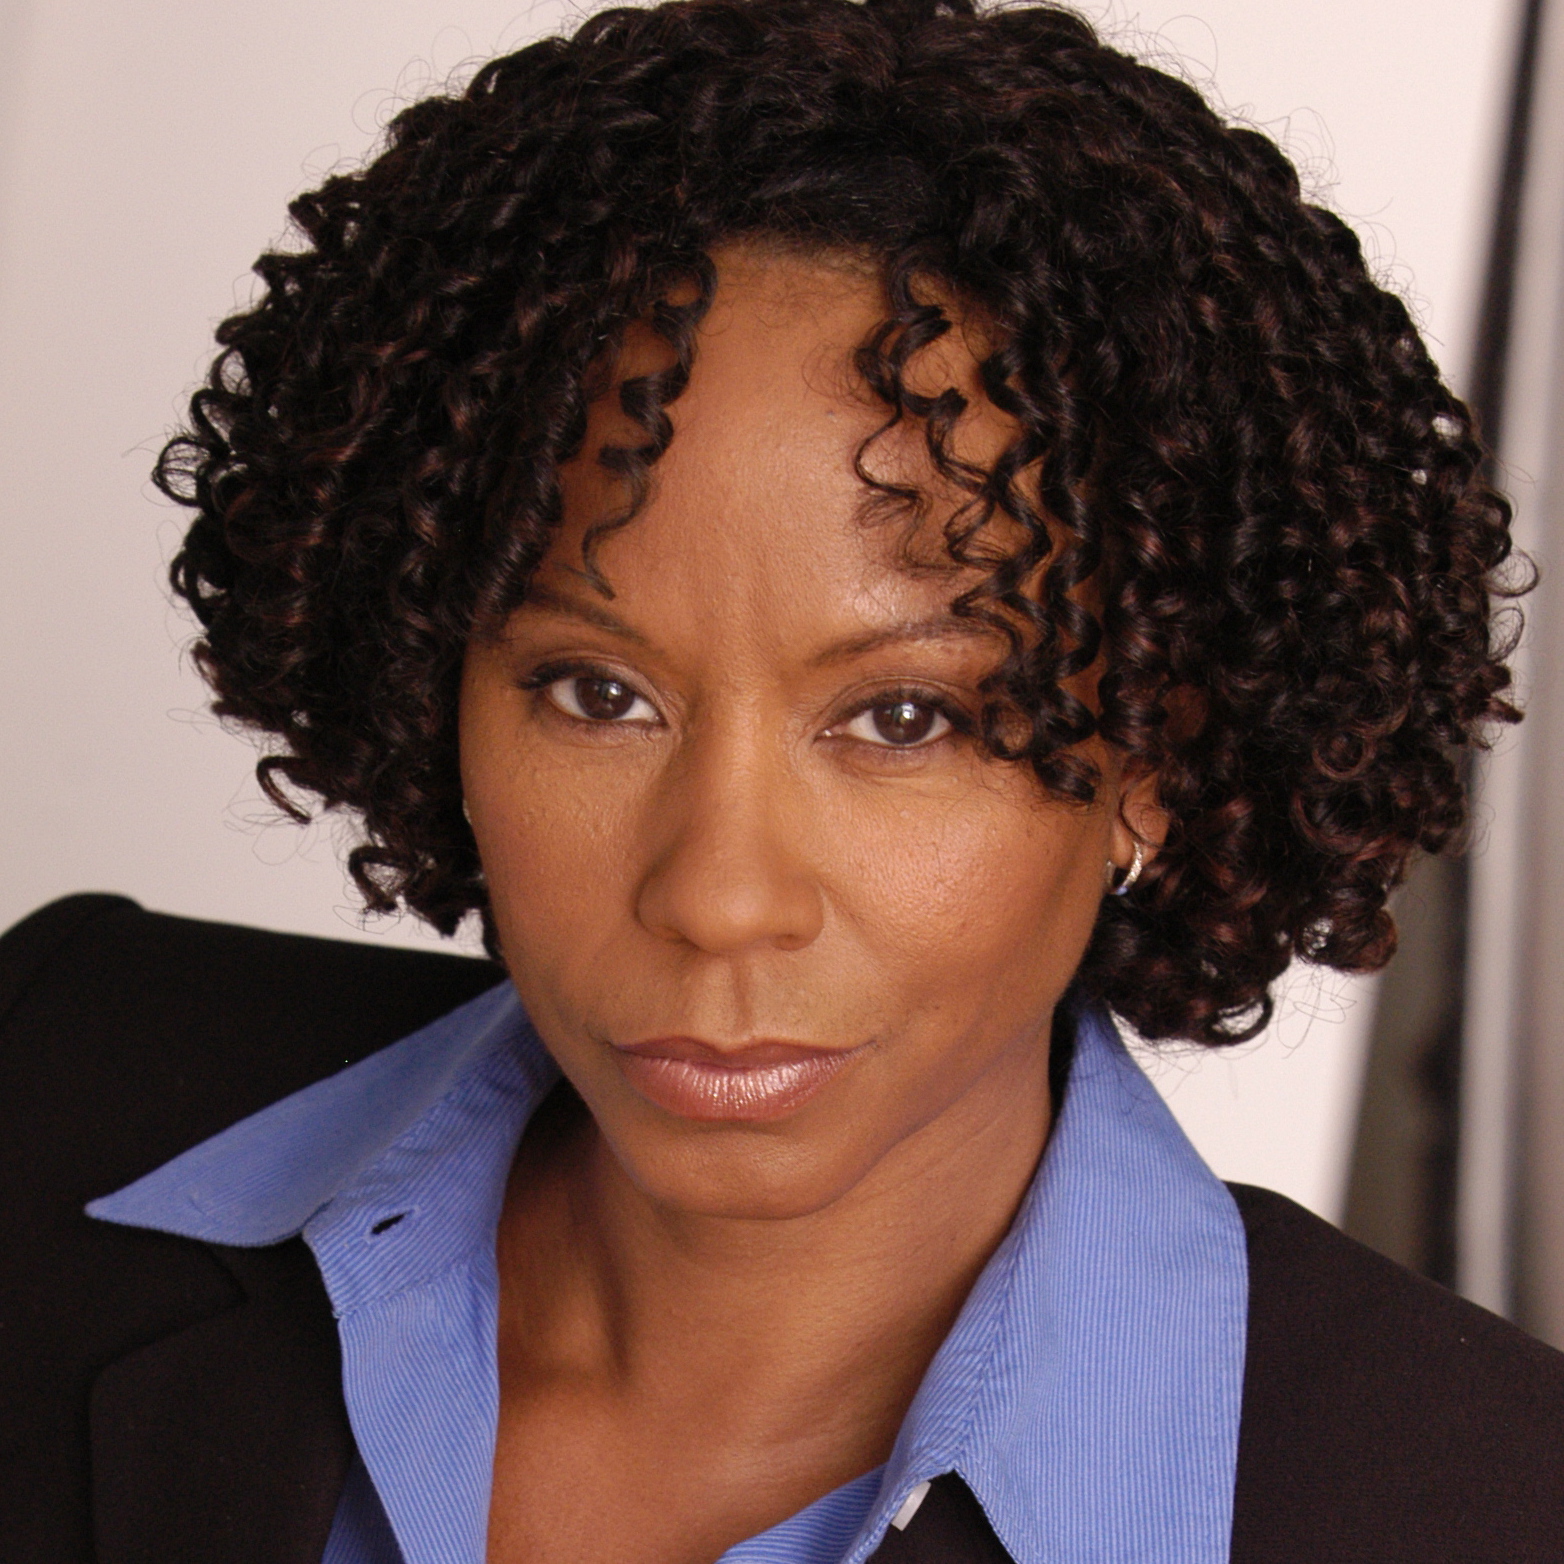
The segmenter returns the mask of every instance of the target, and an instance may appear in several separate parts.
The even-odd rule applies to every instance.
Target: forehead
[[[690,385],[668,408],[674,440],[654,466],[648,497],[633,521],[602,539],[594,559],[618,599],[698,603],[708,615],[775,616],[802,611],[866,624],[947,603],[970,579],[949,564],[940,526],[967,496],[937,476],[926,454],[922,425],[910,420],[874,440],[863,462],[876,479],[916,488],[926,499],[924,520],[911,534],[906,513],[876,516],[866,504],[875,497],[854,467],[860,451],[889,416],[852,367],[854,352],[886,317],[888,306],[876,275],[851,263],[736,247],[717,253],[717,294],[697,333]],[[544,582],[583,578],[581,543],[592,524],[623,511],[627,490],[596,458],[605,445],[637,446],[646,436],[619,408],[616,390],[593,403],[584,451],[564,470],[565,523],[540,573]],[[956,447],[967,460],[991,461],[1013,434],[1009,421],[981,396],[976,350],[964,320],[953,312],[955,328],[919,355],[907,379],[925,394],[954,386],[971,404],[957,429]],[[631,332],[614,381],[666,367],[672,353],[649,329]]]

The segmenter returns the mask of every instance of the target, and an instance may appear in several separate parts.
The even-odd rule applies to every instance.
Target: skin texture
[[[463,782],[504,952],[521,998],[568,1080],[531,1125],[517,1157],[499,1233],[501,1409],[489,1547],[490,1564],[611,1558],[633,1564],[706,1561],[885,1459],[924,1369],[1024,1195],[1051,1125],[1046,1050],[1051,1017],[1089,938],[1108,870],[1163,834],[1148,780],[1128,788],[1110,752],[1094,751],[1105,781],[1091,809],[1048,800],[1027,768],[996,762],[959,731],[999,645],[947,614],[964,576],[938,567],[937,528],[904,551],[905,528],[866,521],[852,453],[885,413],[851,382],[847,356],[885,308],[874,282],[844,265],[737,248],[718,254],[719,289],[648,505],[596,555],[610,598],[582,570],[583,531],[624,502],[595,453],[625,432],[612,396],[596,406],[585,451],[568,475],[565,524],[526,607],[468,651],[460,709]],[[693,1120],[657,1107],[633,1087],[614,1044],[692,1037],[721,1052],[774,1041],[848,1052],[830,1081],[794,1111],[760,1122]],[[873,466],[926,488],[932,525],[949,510],[912,429],[875,447]],[[956,333],[927,354],[930,382],[972,388],[973,355]],[[978,457],[1005,440],[1004,420],[974,393],[962,448]],[[923,742],[888,744],[873,712],[899,700]],[[618,373],[641,373],[660,360],[652,338],[631,338]]]

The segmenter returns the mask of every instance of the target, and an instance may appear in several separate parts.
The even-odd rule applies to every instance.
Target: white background
[[[0,0],[0,927],[52,897],[82,889],[116,889],[158,909],[324,935],[408,942],[427,938],[409,921],[362,926],[337,865],[329,826],[301,831],[272,819],[250,778],[253,748],[202,714],[203,692],[182,653],[191,629],[163,585],[181,519],[146,483],[152,457],[203,367],[214,322],[249,296],[249,263],[281,230],[287,197],[364,152],[395,108],[483,56],[559,27],[573,8],[486,0],[112,0]],[[1272,130],[1301,162],[1310,188],[1358,224],[1382,273],[1409,298],[1459,385],[1470,340],[1517,9],[1512,0],[1193,0],[1136,5],[1084,5],[1130,48],[1183,71],[1233,111]],[[1161,1057],[1153,1073],[1218,1172],[1280,1188],[1329,1216],[1340,1211],[1368,1005],[1362,985],[1306,973],[1288,986],[1276,1035],[1232,1058]]]

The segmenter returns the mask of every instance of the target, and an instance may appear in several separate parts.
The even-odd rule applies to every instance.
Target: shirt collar
[[[968,1483],[1016,1564],[1088,1564],[1153,1557],[1161,1564],[1225,1564],[1229,1550],[1247,1309],[1245,1233],[1230,1194],[1201,1161],[1102,1013],[1082,1015],[1068,1090],[1037,1178],[927,1373],[845,1564],[859,1564],[876,1549],[892,1517],[921,1482],[953,1470]],[[303,1232],[315,1253],[343,1331],[345,1392],[360,1448],[409,1560],[481,1557],[498,1397],[493,1348],[493,1237],[510,1160],[528,1116],[559,1075],[506,983],[398,1043],[230,1128],[87,1209],[97,1218],[225,1244],[267,1245]],[[405,1432],[410,1412],[437,1426],[444,1478],[438,1516],[411,1501],[422,1480]],[[457,1317],[471,1375],[440,1372],[440,1350]],[[402,1416],[375,1415],[389,1394]]]
[[[523,1118],[557,1080],[558,1072],[524,1018],[512,985],[504,982],[406,1038],[234,1124],[129,1185],[88,1205],[88,1214],[110,1222],[159,1230],[215,1243],[245,1247],[270,1245],[299,1234],[317,1211],[358,1191],[365,1180],[384,1187],[384,1177],[373,1177],[378,1162],[470,1077],[498,1059],[514,1062]],[[427,1144],[429,1125],[421,1126],[421,1138]]]
[[[339,1325],[344,1399],[358,1450],[406,1564],[477,1564],[484,1556],[499,1397],[495,1347],[499,1288],[494,1261],[494,1237],[513,1151],[531,1113],[559,1076],[507,982],[377,1054],[272,1105],[87,1208],[94,1217],[223,1244],[265,1245],[301,1234],[314,1254]]]
[[[1016,1564],[1099,1564],[1106,1560],[1156,1559],[1161,1564],[1224,1564],[1229,1556],[1248,1304],[1246,1233],[1231,1194],[1203,1163],[1103,1012],[1082,1015],[1064,1104],[1041,1166],[1008,1236],[989,1262],[926,1375],[887,1470],[881,1509],[890,1515],[920,1481],[954,1470],[968,1483]],[[883,1533],[883,1525],[850,1556],[865,1559]]]

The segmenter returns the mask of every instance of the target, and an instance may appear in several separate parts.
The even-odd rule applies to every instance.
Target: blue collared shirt
[[[1081,1020],[1068,1091],[1044,1158],[1016,1218],[928,1369],[887,1463],[726,1553],[721,1564],[861,1564],[925,1482],[953,1471],[970,1487],[1017,1564],[1226,1564],[1229,1554],[1247,1312],[1245,1232],[1231,1196],[1194,1151],[1104,1015],[1088,1012]],[[267,1246],[301,1233],[316,1258],[340,1328],[345,1398],[358,1450],[322,1564],[483,1564],[498,1408],[496,1228],[511,1160],[529,1116],[559,1076],[507,983],[377,1054],[248,1118],[88,1208],[94,1217],[227,1245]]]

